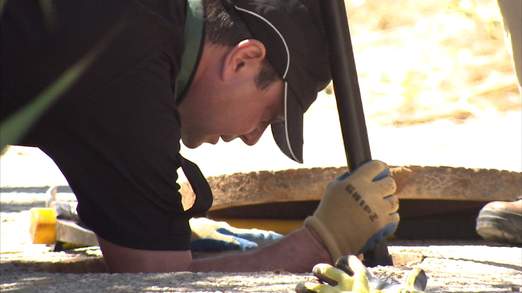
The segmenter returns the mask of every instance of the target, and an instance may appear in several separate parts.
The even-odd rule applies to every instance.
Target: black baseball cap
[[[247,27],[253,38],[262,42],[266,47],[268,61],[284,81],[284,118],[282,122],[272,123],[271,127],[274,139],[281,150],[290,158],[298,162],[303,163],[303,115],[316,98],[319,91],[325,88],[332,78],[330,73],[327,41],[321,19],[319,0],[224,0],[225,6],[234,11]]]

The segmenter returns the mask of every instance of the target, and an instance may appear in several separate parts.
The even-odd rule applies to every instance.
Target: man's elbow
[[[127,273],[150,272],[163,272],[188,271],[192,261],[192,256],[190,250],[182,251],[148,250],[134,249],[118,245],[105,240],[98,236],[98,239],[108,271],[112,273]]]

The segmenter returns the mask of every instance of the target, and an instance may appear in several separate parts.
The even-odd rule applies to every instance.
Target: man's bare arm
[[[397,227],[399,220],[398,210],[399,206],[398,198],[394,194],[396,190],[396,184],[389,174],[385,163],[378,161],[370,161],[359,168],[352,174],[346,174],[337,178],[328,185],[326,192],[314,214],[306,218],[304,227],[268,246],[244,253],[228,254],[223,257],[193,260],[190,251],[150,251],[125,248],[100,239],[100,245],[109,269],[116,272],[140,272],[181,271],[185,270],[198,271],[244,271],[283,270],[290,272],[303,272],[310,271],[315,263],[322,262],[330,262],[343,255],[360,253],[370,249],[383,238],[393,233]]]
[[[222,256],[193,259],[190,251],[158,251],[133,249],[120,246],[98,238],[108,269],[112,272],[150,272],[197,271],[244,272],[253,271],[261,271],[282,270],[290,272],[309,272],[315,264],[319,262],[331,263],[330,258],[326,249],[308,228],[302,228],[272,244],[247,252],[228,253]]]
[[[169,251],[143,250],[130,248],[118,245],[98,237],[98,241],[103,254],[104,260],[109,271],[115,273],[159,272],[187,271],[190,265],[192,258],[190,251]]]

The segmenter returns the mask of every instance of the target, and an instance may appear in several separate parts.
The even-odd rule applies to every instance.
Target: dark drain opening
[[[467,240],[473,240],[480,239],[475,230],[475,221],[480,209],[488,202],[466,201],[436,200],[424,200],[402,199],[400,209],[401,221],[395,236],[398,239],[421,240],[444,239]],[[274,203],[235,207],[207,212],[210,218],[228,219],[268,219],[301,220],[312,214],[318,205],[318,201],[302,201],[300,202],[294,202]]]

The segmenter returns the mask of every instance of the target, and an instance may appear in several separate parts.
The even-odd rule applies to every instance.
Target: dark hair
[[[235,46],[238,42],[251,37],[251,36],[247,28],[237,16],[233,14],[229,14],[222,4],[221,0],[204,0],[206,14],[205,21],[205,37],[207,41],[213,44],[227,46]],[[265,57],[261,70],[256,78],[256,84],[260,89],[264,89],[280,77]]]

